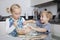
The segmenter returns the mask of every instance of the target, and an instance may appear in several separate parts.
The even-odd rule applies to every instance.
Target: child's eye
[[[18,13],[14,13],[17,15],[18,15]]]
[[[19,15],[21,13],[16,13],[14,14]]]

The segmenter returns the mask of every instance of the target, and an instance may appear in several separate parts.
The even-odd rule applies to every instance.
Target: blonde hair
[[[13,10],[13,9],[18,8],[22,8],[17,4],[13,4],[10,8],[10,12],[14,11]]]
[[[49,18],[50,21],[52,18],[52,12],[48,11],[42,11],[41,14],[45,14],[47,18]]]

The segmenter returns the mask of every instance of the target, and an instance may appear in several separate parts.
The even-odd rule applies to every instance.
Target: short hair
[[[49,18],[50,21],[52,18],[52,12],[48,11],[42,11],[41,14],[45,13],[44,14],[48,17],[46,18]]]
[[[18,8],[22,8],[17,4],[13,4],[12,6],[11,4],[10,11],[11,12],[14,10],[12,9]]]

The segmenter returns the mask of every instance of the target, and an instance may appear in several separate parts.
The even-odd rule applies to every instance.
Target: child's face
[[[13,19],[18,19],[20,16],[21,12],[20,8],[16,8],[14,10],[13,8],[12,16],[15,18]]]
[[[40,15],[40,22],[42,23],[46,23],[50,20],[49,19],[46,15],[47,14],[43,13]]]

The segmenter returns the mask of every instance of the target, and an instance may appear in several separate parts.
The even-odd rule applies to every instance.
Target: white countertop
[[[7,34],[6,36],[6,27],[5,23],[6,25],[5,21],[1,22],[0,23],[0,39],[5,40],[14,40],[12,39],[16,40],[20,40],[21,39],[16,37],[16,38],[10,36],[10,38]],[[56,35],[60,37],[60,30],[59,32],[60,28],[60,25],[58,24],[52,24],[52,29],[54,30],[52,30],[54,35]]]

